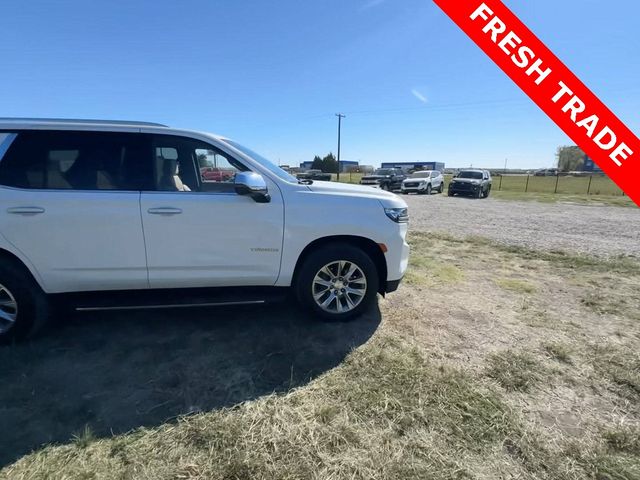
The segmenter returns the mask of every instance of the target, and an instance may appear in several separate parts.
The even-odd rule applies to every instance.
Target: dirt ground
[[[569,439],[593,441],[601,436],[603,428],[618,426],[640,429],[640,265],[634,262],[605,263],[557,254],[540,254],[517,248],[501,248],[480,239],[461,241],[451,237],[421,233],[412,235],[413,257],[409,275],[398,294],[380,302],[386,326],[411,338],[427,349],[431,357],[453,364],[477,376],[487,375],[505,390],[505,398],[553,442],[565,442]],[[630,378],[621,373],[627,367]]]
[[[583,205],[564,202],[550,203],[498,200],[491,197],[480,200],[456,196],[436,195],[426,196],[408,195],[403,197],[409,205],[412,231],[443,232],[460,237],[475,235],[491,239],[502,244],[519,246],[548,251],[553,250],[603,256],[630,255],[640,258],[640,209],[633,207],[626,208],[601,204]]]
[[[410,197],[412,257],[404,284],[364,317],[348,324],[316,323],[292,305],[154,313],[79,315],[61,321],[31,343],[0,350],[0,464],[5,466],[0,478],[128,478],[132,475],[148,478],[490,478],[640,479],[640,262],[636,260],[639,211],[634,209],[535,204],[514,208],[514,202],[432,197]],[[586,227],[590,221],[600,230],[618,234],[610,244]],[[596,246],[576,250],[599,255],[575,255],[572,247],[592,240]],[[516,211],[527,232],[516,228]],[[568,217],[579,227],[566,230]],[[49,441],[63,446],[42,448]]]

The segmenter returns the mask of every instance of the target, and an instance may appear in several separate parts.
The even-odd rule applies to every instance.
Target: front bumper
[[[391,281],[387,281],[386,290],[385,288],[385,293],[390,293],[394,292],[398,289],[400,284],[402,280],[402,278],[400,279]]]
[[[408,186],[404,184],[401,187],[401,191],[409,193],[410,192],[422,192],[426,191],[428,185]]]
[[[410,247],[406,240],[408,228],[408,223],[398,225],[400,226],[393,235],[385,239],[388,250],[385,255],[387,270],[387,275],[385,292],[389,293],[397,289],[408,267],[410,251]]]
[[[471,195],[476,195],[481,188],[481,185],[465,184],[460,184],[458,185],[454,184],[450,184],[448,191],[450,194]]]

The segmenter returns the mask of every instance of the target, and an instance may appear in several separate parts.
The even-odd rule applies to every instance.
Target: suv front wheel
[[[20,340],[37,331],[44,323],[48,316],[48,308],[46,296],[29,273],[25,269],[18,266],[14,262],[3,259],[0,262],[0,344],[6,344]]]
[[[346,244],[332,244],[321,248],[307,257],[301,267],[296,280],[296,291],[299,302],[306,308],[310,310],[323,319],[333,321],[343,321],[351,319],[361,314],[375,301],[379,284],[378,273],[375,265],[369,256],[359,248]]]

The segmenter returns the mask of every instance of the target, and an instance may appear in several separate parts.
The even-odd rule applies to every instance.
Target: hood
[[[312,184],[306,187],[313,192],[324,194],[335,194],[347,196],[353,196],[365,198],[369,198],[378,200],[386,206],[391,207],[399,206],[400,207],[406,207],[406,203],[398,196],[390,192],[368,186],[363,186],[359,185],[333,182],[316,181]]]
[[[428,182],[429,180],[429,178],[405,178],[407,179],[403,180],[403,183],[411,183]]]
[[[391,175],[366,175],[361,178],[363,179],[378,179],[391,178]]]
[[[482,180],[480,179],[457,178],[454,178],[453,180],[452,178],[452,183],[455,182],[461,183],[465,183],[478,184],[482,182]]]

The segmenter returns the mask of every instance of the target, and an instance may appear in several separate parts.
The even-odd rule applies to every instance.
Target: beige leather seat
[[[162,158],[162,175],[159,184],[161,190],[166,191],[192,191],[188,186],[184,184],[179,176],[178,164],[177,160]]]
[[[178,174],[174,175],[174,181],[178,190],[181,191],[191,191],[191,190],[188,186],[183,183]]]
[[[47,188],[52,189],[70,189],[72,188],[70,184],[66,179],[63,174],[61,170],[59,161],[47,161],[47,167],[46,178]]]

